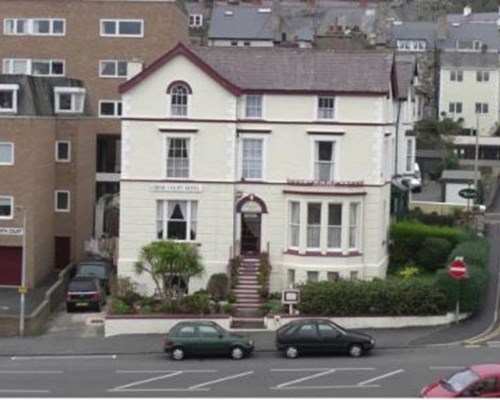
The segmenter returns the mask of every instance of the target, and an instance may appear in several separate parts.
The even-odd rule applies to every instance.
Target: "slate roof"
[[[246,39],[251,40],[274,40],[271,19],[271,12],[259,12],[259,10],[272,10],[267,7],[248,5],[239,5],[237,6],[214,6],[212,13],[208,38],[211,39],[242,40]]]
[[[388,94],[391,90],[391,79],[393,63],[393,52],[336,52],[332,50],[242,47],[187,47],[180,43],[176,47],[166,53],[130,80],[120,85],[119,92],[124,93],[153,73],[178,55],[183,55],[204,70],[208,75],[234,94],[239,95],[243,92],[313,92],[318,93],[335,92],[373,94]]]
[[[221,75],[237,86],[245,90],[258,90],[271,91],[275,90],[318,91],[367,92],[388,92],[392,62],[392,54],[376,52],[343,53],[330,50],[271,48],[273,49],[243,48],[206,48],[198,47],[191,50]]]
[[[465,16],[463,14],[450,14],[446,15],[447,22],[459,22],[464,23],[473,22],[496,23],[497,20],[500,19],[500,13],[492,12],[486,12],[476,13],[472,12],[469,16]]]
[[[396,95],[398,99],[407,99],[408,95],[408,90],[415,75],[417,71],[416,57],[412,55],[406,54],[398,54],[395,59],[396,75],[396,88],[397,90]]]
[[[443,52],[441,55],[441,67],[457,67],[486,68],[497,69],[500,67],[499,58],[498,54],[494,53],[483,53],[481,52],[477,53],[452,51],[454,52]]]
[[[448,30],[446,39],[443,42],[441,46],[444,49],[456,49],[456,40],[480,40],[483,44],[487,45],[488,50],[498,51],[500,47],[500,33],[495,24],[469,23],[467,24],[461,24],[458,26],[448,24]]]
[[[19,84],[18,99],[18,109],[17,116],[52,116],[56,115],[54,111],[54,87],[84,87],[83,82],[77,79],[54,77],[43,77],[24,75],[13,75],[5,74],[0,76],[0,84]],[[88,101],[86,98],[84,116],[91,115]],[[80,116],[83,114],[77,114]]]
[[[436,33],[436,22],[403,22],[399,24],[392,24],[391,29],[391,33],[389,43],[390,47],[396,47],[397,40],[425,40],[427,44],[427,49],[432,51],[435,47]]]

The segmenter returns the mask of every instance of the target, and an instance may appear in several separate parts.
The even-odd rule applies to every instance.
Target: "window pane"
[[[69,159],[69,144],[64,142],[59,142],[57,145],[57,152],[58,160],[65,160]]]
[[[14,107],[13,98],[14,96],[13,91],[9,90],[10,91],[2,91],[4,90],[0,91],[0,111],[1,109],[8,110],[12,110]]]
[[[167,168],[167,177],[174,177],[185,178],[189,177],[189,157],[188,153],[189,139],[179,138],[168,138]]]
[[[59,94],[59,109],[62,110],[71,110],[72,108],[72,95],[68,93],[63,93]]]
[[[38,33],[43,34],[50,33],[50,21],[46,20],[34,20],[33,23],[33,29],[34,33]]]
[[[3,164],[12,163],[12,153],[13,145],[11,144],[4,143],[0,143],[0,163],[5,163]]]
[[[64,75],[64,63],[59,61],[55,61],[53,62],[52,63],[52,74],[55,75]]]
[[[2,197],[0,197],[0,217],[10,217],[12,212],[12,202],[10,198]]]
[[[290,202],[290,224],[289,228],[290,232],[290,237],[289,242],[291,247],[299,247],[300,218],[300,202]]]
[[[49,62],[43,61],[33,61],[32,64],[32,71],[33,75],[49,75],[50,73],[50,66]]]
[[[127,62],[125,61],[121,61],[117,62],[117,75],[120,76],[126,76],[127,74]]]
[[[25,60],[14,60],[12,63],[12,68],[10,72],[10,73],[15,74],[27,74],[29,73],[28,68],[28,62]]]
[[[307,219],[308,223],[307,228],[307,248],[319,248],[320,244],[320,234],[321,212],[321,203],[308,203],[308,212]]]
[[[310,282],[318,282],[319,278],[319,272],[317,271],[308,271],[307,274],[307,281]]]
[[[315,165],[315,179],[322,181],[332,181],[334,177],[333,178],[334,164],[334,142],[330,141],[317,141],[315,150],[316,154]]]
[[[263,139],[243,139],[243,147],[242,164],[243,162],[242,171],[242,177],[252,179],[262,179],[262,155]]]
[[[64,21],[62,20],[57,20],[53,21],[53,33],[64,33]]]
[[[120,21],[119,26],[119,34],[124,35],[140,35],[141,33],[141,23],[134,21]]]
[[[112,62],[101,62],[101,75],[108,76],[112,76],[116,75],[116,63]]]
[[[115,34],[116,32],[116,22],[114,21],[104,21],[102,24],[104,33],[107,34]]]
[[[342,208],[342,204],[328,204],[328,229],[327,242],[328,248],[341,248],[341,230]]]
[[[69,204],[68,193],[64,192],[57,192],[56,207],[59,210],[65,210],[69,209]]]
[[[113,116],[115,112],[115,104],[112,102],[101,102],[100,105],[100,114],[103,115],[109,116]]]

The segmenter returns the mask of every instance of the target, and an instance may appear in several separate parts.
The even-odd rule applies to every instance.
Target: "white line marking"
[[[0,374],[60,374],[64,373],[64,371],[60,371],[52,370],[54,371],[49,370],[43,371],[38,370],[32,371],[23,370],[23,371],[8,370],[6,371],[0,371]]]
[[[273,387],[269,388],[272,390],[303,390],[322,389],[320,390],[327,389],[348,389],[353,388],[357,389],[362,388],[378,388],[381,386],[379,385],[365,385],[361,386],[355,385],[336,385],[332,386],[294,386],[281,388]]]
[[[102,359],[100,358],[109,359],[115,359],[118,357],[115,355],[56,355],[52,356],[15,356],[11,357],[11,360],[34,360],[41,359],[39,360],[54,359]]]
[[[204,370],[180,370],[182,371],[176,370],[117,370],[114,372],[120,374],[131,373],[133,374],[138,373],[156,373],[160,374],[172,372],[193,373],[207,373],[218,372],[218,370],[213,370],[208,369]]]
[[[247,371],[247,372],[225,377],[218,379],[210,381],[195,385],[189,387],[188,389],[192,389],[191,390],[200,388],[201,387],[206,386],[217,383],[233,379],[244,376],[249,375],[254,373],[254,371]]]
[[[283,383],[275,386],[276,389],[280,389],[284,387],[292,385],[296,383],[302,382],[308,380],[318,377],[323,376],[334,373],[337,371],[334,369],[328,369],[328,370],[311,375],[301,378],[286,382]]]
[[[157,388],[159,389],[153,388],[145,388],[143,389],[125,389],[120,391],[123,392],[175,392],[173,391],[180,392],[207,392],[211,390],[209,389],[200,389],[178,388]],[[112,391],[116,390],[110,389],[109,388],[108,392]]]
[[[362,386],[368,383],[371,383],[378,380],[382,379],[404,372],[404,369],[400,369],[398,370],[392,371],[386,374],[376,377],[370,379],[362,382],[358,383],[359,386]]]
[[[0,389],[0,393],[50,393],[50,390],[36,390],[18,389],[20,390],[14,389]]]
[[[461,369],[464,367],[460,366],[430,366],[429,369],[434,370],[450,370]]]
[[[270,371],[275,372],[283,372],[304,371],[322,371],[331,370],[331,368],[302,368],[304,369],[299,368],[293,369],[295,368],[278,368],[274,369],[270,369]],[[336,371],[344,371],[369,370],[375,370],[375,368],[371,367],[368,367],[364,368],[335,368]]]
[[[110,389],[107,390],[110,391],[120,391],[127,388],[154,381],[175,376],[182,374],[182,371],[177,371],[169,374],[162,375],[157,377],[147,379],[139,381],[133,382],[132,383],[120,386]]]

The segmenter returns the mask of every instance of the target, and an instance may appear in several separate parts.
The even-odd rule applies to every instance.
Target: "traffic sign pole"
[[[455,323],[458,324],[459,322],[460,306],[459,302],[460,298],[460,280],[467,277],[467,265],[462,257],[456,257],[448,266],[448,271],[449,275],[457,281],[457,286],[456,293],[457,295],[455,311]]]

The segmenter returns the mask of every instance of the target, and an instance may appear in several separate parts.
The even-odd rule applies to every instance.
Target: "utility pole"
[[[20,297],[20,305],[19,328],[19,333],[22,338],[24,336],[25,328],[25,305],[26,283],[26,257],[27,253],[26,248],[26,217],[27,211],[25,207],[19,206],[18,210],[19,209],[23,211],[23,225],[22,248],[22,262],[21,281],[21,285],[19,289]]]
[[[476,196],[474,199],[474,204],[477,204],[477,200],[478,190],[477,186],[478,180],[477,176],[478,172],[479,147],[479,111],[478,113],[476,109],[476,128],[475,149],[474,170],[474,190],[476,190]]]

